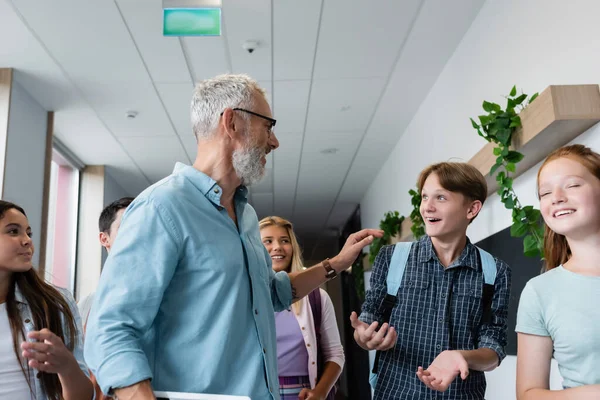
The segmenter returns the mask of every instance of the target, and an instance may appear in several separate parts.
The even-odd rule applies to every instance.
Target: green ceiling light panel
[[[221,36],[221,8],[165,8],[163,11],[163,36]]]

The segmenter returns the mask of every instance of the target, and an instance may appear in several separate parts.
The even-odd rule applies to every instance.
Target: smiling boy
[[[422,198],[420,209],[426,228],[426,235],[407,247],[408,256],[398,292],[392,303],[388,325],[384,320],[388,270],[400,267],[391,263],[396,246],[385,246],[379,253],[374,263],[369,290],[359,319],[354,312],[351,317],[355,339],[362,348],[380,351],[380,356],[376,366],[378,379],[375,388],[375,399],[484,399],[486,387],[484,371],[490,371],[497,367],[505,356],[507,329],[507,314],[510,290],[510,271],[507,264],[482,252],[470,242],[466,235],[467,226],[476,218],[487,196],[487,186],[483,175],[470,164],[444,162],[430,166],[421,172],[418,182],[418,188]],[[486,286],[489,276],[484,276],[483,258],[496,275]]]

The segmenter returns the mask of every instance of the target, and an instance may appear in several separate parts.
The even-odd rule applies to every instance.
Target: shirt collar
[[[448,268],[462,266],[466,266],[478,271],[478,266],[476,252],[476,248],[470,241],[468,237],[467,238],[466,245],[457,260],[451,264]],[[418,259],[421,263],[429,261],[433,259],[439,262],[439,259],[436,254],[430,237],[426,235],[419,240],[419,250]]]
[[[214,179],[193,167],[177,162],[174,168],[173,174],[182,176],[191,182],[193,186],[197,188],[201,193],[217,206],[221,206],[220,199],[222,193],[222,189]],[[241,184],[236,190],[234,198],[241,200],[247,200],[248,189]]]
[[[14,292],[16,302],[28,305],[28,303],[26,299],[19,288],[18,284],[15,284],[15,294]]]

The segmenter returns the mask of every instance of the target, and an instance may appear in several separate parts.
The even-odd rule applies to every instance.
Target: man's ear
[[[481,210],[482,206],[482,202],[479,200],[475,200],[470,203],[467,213],[467,218],[471,220],[471,221],[478,215]]]
[[[228,136],[232,139],[238,139],[241,133],[242,127],[238,122],[239,120],[235,118],[235,113],[233,109],[227,107],[223,113],[221,119],[222,132]]]
[[[99,235],[99,239],[100,243],[104,248],[108,249],[109,245],[109,236],[108,234],[104,232],[100,232]]]

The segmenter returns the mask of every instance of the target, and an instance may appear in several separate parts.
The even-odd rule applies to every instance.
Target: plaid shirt
[[[471,370],[468,377],[464,382],[458,376],[446,392],[431,391],[415,376],[418,366],[428,367],[443,350],[472,350],[480,348],[490,348],[498,354],[499,363],[505,356],[504,348],[507,340],[507,320],[511,275],[508,265],[496,258],[497,273],[492,304],[492,318],[489,324],[481,324],[482,310],[483,273],[479,254],[476,247],[467,239],[467,244],[459,258],[445,269],[436,255],[430,238],[426,236],[412,245],[401,285],[397,296],[398,300],[391,314],[390,323],[398,332],[396,347],[382,353],[379,363],[378,381],[375,391],[375,400],[407,399],[451,399],[455,400],[484,399],[486,384],[484,372]],[[377,320],[381,321],[380,306],[387,292],[386,278],[393,252],[395,246],[384,246],[375,260],[371,277],[371,288],[367,293],[360,319],[369,324]]]

